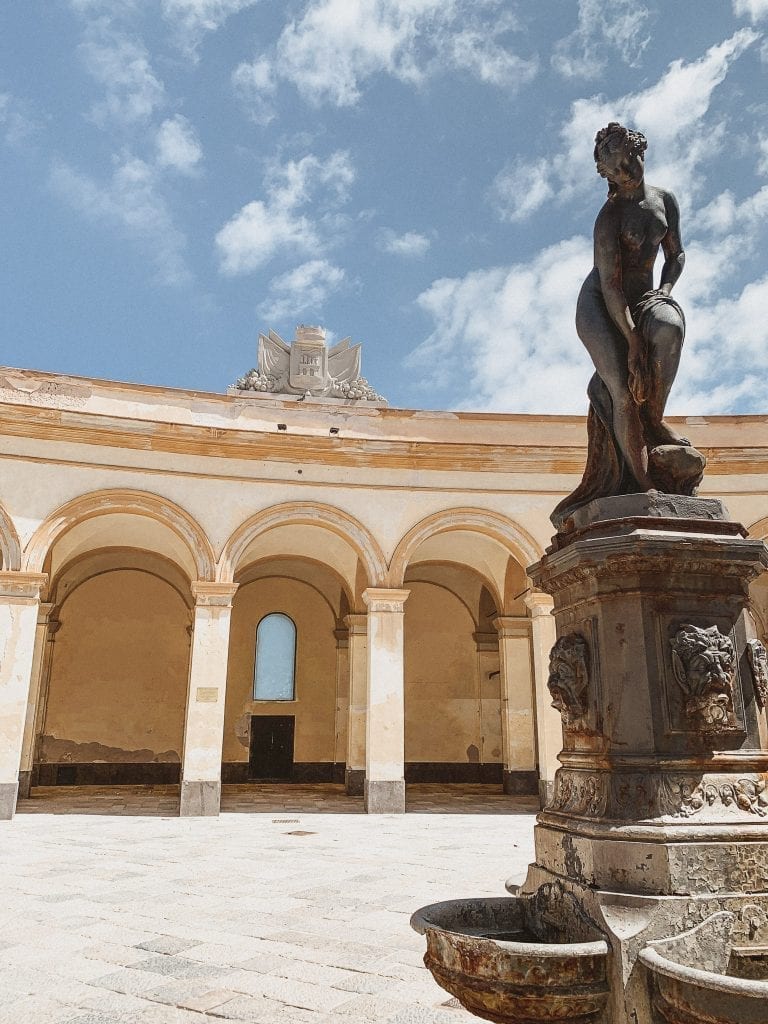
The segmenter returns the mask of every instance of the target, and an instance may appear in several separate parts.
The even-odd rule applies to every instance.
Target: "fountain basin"
[[[609,993],[607,975],[608,945],[598,934],[586,941],[542,941],[536,935],[548,931],[547,939],[553,938],[550,926],[542,922],[536,897],[502,897],[452,900],[423,907],[412,915],[411,926],[428,940],[424,962],[439,985],[457,998],[469,1012],[498,1024],[531,1024],[555,1020],[594,1024],[602,1020]]]
[[[672,938],[651,943],[639,952],[639,959],[649,973],[654,1024],[768,1024],[768,981],[735,976],[725,972],[741,968],[752,959],[757,962],[750,967],[754,970],[765,950],[733,949],[730,941],[734,917],[730,912],[719,912],[696,928]]]

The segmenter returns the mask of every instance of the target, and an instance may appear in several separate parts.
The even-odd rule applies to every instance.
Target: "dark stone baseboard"
[[[345,780],[345,764],[328,762],[300,762],[294,763],[290,778],[256,779],[249,774],[249,762],[223,762],[222,767],[222,784],[271,783],[295,784],[330,783],[343,784]]]
[[[85,786],[158,785],[179,784],[182,769],[178,762],[115,763],[48,763],[36,765],[32,771],[31,786]]]
[[[503,785],[503,766],[499,763],[461,763],[439,762],[408,762],[405,766],[405,783],[474,783]],[[532,793],[537,791],[535,781]]]
[[[354,796],[363,796],[366,772],[365,769],[346,769],[345,788],[347,795]]]
[[[32,771],[22,771],[20,770],[18,774],[18,799],[25,799],[29,798],[32,784]]]
[[[508,794],[519,795],[539,795],[539,781],[538,774],[534,771],[503,771],[503,792]]]

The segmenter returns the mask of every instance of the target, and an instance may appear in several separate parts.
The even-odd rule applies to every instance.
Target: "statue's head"
[[[644,173],[644,153],[647,147],[647,140],[642,133],[628,129],[617,122],[611,122],[597,133],[595,140],[594,155],[597,173],[609,181],[609,198],[623,186],[640,184]]]

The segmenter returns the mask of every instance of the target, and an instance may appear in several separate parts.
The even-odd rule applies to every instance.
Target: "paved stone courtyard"
[[[4,893],[0,908],[0,1024],[195,1024],[225,1020],[281,1024],[457,1024],[474,1020],[434,983],[422,965],[423,939],[409,929],[410,912],[428,902],[469,895],[503,895],[506,877],[522,878],[532,854],[534,802],[505,796],[486,787],[409,786],[406,816],[368,816],[338,786],[225,787],[220,819],[174,818],[177,802],[173,787],[36,790],[12,823],[0,823],[0,866]]]

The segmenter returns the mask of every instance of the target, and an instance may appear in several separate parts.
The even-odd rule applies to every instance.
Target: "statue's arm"
[[[664,192],[664,203],[668,227],[662,243],[665,260],[662,270],[660,282],[660,290],[666,294],[670,293],[674,285],[681,275],[685,261],[685,256],[681,239],[679,220],[679,206],[673,194]]]
[[[623,287],[623,279],[618,227],[610,209],[604,208],[596,220],[594,234],[594,259],[599,275],[601,290],[606,307],[611,318],[628,343],[630,360],[641,352],[641,341],[635,325]]]

